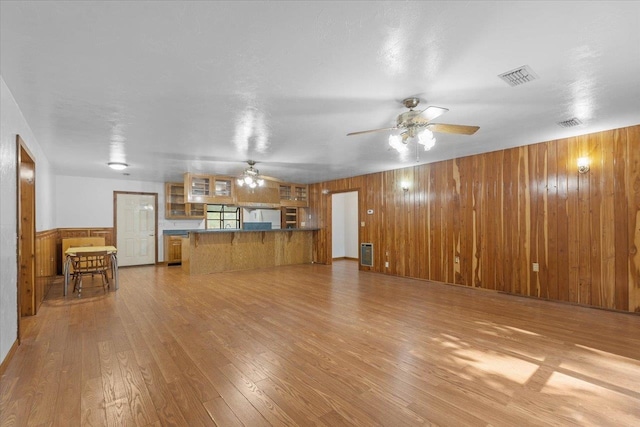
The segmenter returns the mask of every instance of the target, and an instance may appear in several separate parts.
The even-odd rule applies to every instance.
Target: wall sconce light
[[[581,157],[577,159],[578,173],[583,174],[589,171],[590,169],[589,162],[589,158],[587,157]]]
[[[409,188],[409,183],[405,181],[404,180],[401,184],[401,187],[404,192],[408,192]]]

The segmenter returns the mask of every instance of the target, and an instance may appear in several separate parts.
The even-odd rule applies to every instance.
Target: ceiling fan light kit
[[[368,130],[348,133],[347,136],[384,131],[395,131],[399,129],[400,133],[392,133],[389,137],[389,145],[401,153],[408,151],[407,145],[410,139],[417,138],[417,143],[424,146],[425,152],[434,147],[436,142],[433,132],[437,132],[468,135],[474,134],[480,127],[474,126],[432,123],[433,120],[449,110],[442,107],[430,106],[420,111],[413,110],[420,102],[419,98],[413,97],[403,99],[402,104],[410,110],[397,115],[395,127]]]
[[[264,186],[264,179],[260,175],[258,170],[254,168],[255,161],[248,161],[249,167],[245,169],[242,175],[237,178],[237,184],[241,187],[246,186],[252,189],[258,187]]]

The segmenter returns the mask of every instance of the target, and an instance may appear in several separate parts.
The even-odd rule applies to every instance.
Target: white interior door
[[[117,254],[119,266],[155,264],[156,226],[156,214],[155,210],[156,200],[156,195],[138,194],[122,194],[118,193],[116,201],[117,207]]]

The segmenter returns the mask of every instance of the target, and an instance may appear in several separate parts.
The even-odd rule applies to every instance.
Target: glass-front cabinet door
[[[187,203],[185,199],[184,183],[166,183],[165,188],[165,217],[168,219],[201,219],[205,217],[205,205],[201,203]]]
[[[186,173],[184,183],[186,190],[188,203],[209,203],[230,204],[234,202],[234,197],[233,193],[234,189],[233,180],[231,177]]]
[[[308,185],[300,184],[281,183],[279,186],[280,202],[282,207],[308,207]]]
[[[207,175],[185,174],[185,184],[184,182],[188,202],[193,203],[206,203],[212,196],[212,176]]]

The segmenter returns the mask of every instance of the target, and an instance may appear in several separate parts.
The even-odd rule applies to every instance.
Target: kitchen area
[[[163,233],[164,243],[164,260],[167,265],[180,265],[187,274],[204,274],[216,272],[252,269],[280,265],[312,263],[312,247],[316,229],[307,227],[308,185],[265,180],[258,186],[243,185],[233,177],[185,173],[183,182],[165,183],[165,220],[179,220],[186,224],[193,223],[197,227],[180,229],[165,229]]]

